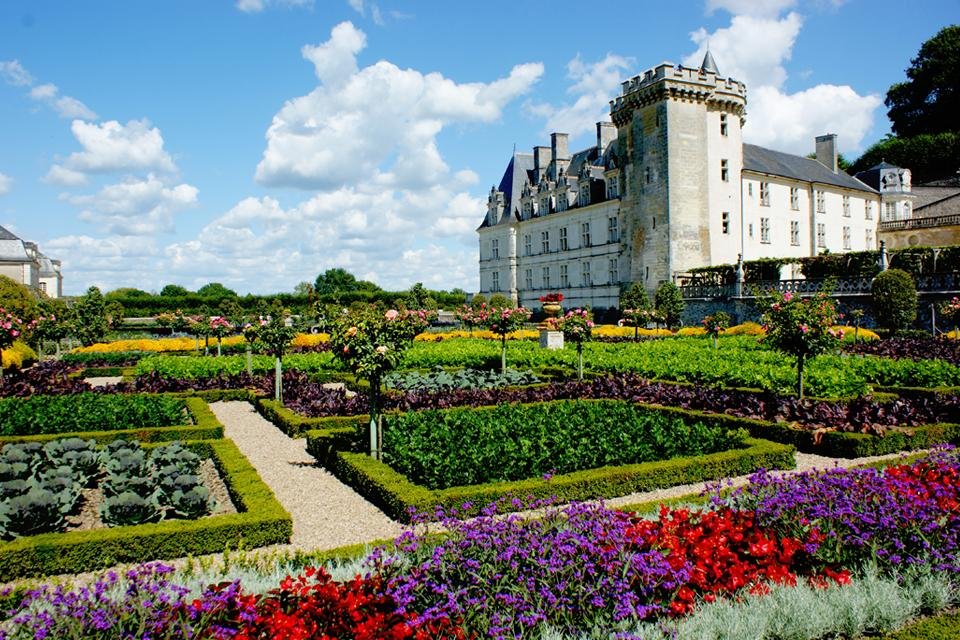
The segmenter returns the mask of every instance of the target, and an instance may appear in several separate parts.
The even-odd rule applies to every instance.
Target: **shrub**
[[[671,282],[664,282],[656,290],[654,302],[654,307],[669,328],[674,329],[680,325],[680,319],[685,307],[681,292],[678,286]]]
[[[185,405],[183,398],[159,395],[110,395],[86,393],[77,395],[55,396],[38,396],[0,399],[0,435],[24,435],[113,430],[170,426],[186,422]]]
[[[892,331],[901,331],[907,329],[916,320],[918,303],[916,288],[912,276],[908,273],[899,269],[888,269],[877,276],[873,281],[871,287],[871,300],[874,312],[874,317],[881,326]]]

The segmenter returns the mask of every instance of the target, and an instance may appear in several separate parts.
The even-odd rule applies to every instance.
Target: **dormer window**
[[[580,187],[579,198],[579,202],[581,206],[585,206],[590,204],[590,192],[589,183],[585,183]]]
[[[540,215],[547,215],[550,211],[550,197],[540,198]]]
[[[564,191],[557,194],[557,211],[563,211],[567,210],[569,201],[568,198],[568,192]]]

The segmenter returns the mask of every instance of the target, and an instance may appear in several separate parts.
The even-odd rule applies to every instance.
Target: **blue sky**
[[[574,149],[589,146],[595,121],[608,117],[607,102],[626,78],[665,60],[693,65],[709,44],[722,73],[748,82],[747,141],[782,150],[807,154],[819,133],[838,132],[841,151],[851,158],[890,131],[882,99],[926,39],[960,16],[958,0],[923,1],[910,5],[879,0],[714,0],[668,3],[595,3],[596,13],[580,2],[339,0],[196,0],[67,2],[6,0],[0,4],[0,223],[63,262],[66,293],[79,293],[94,283],[105,289],[128,286],[157,291],[171,281],[192,288],[217,280],[243,293],[283,292],[333,266],[395,290],[419,281],[432,288],[477,289],[476,233],[490,185],[498,181],[512,150],[547,143],[550,130],[570,132]]]

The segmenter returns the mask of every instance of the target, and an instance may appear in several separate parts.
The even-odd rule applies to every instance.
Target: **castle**
[[[641,281],[651,294],[661,282],[676,280],[693,268],[768,257],[799,257],[876,248],[878,221],[910,218],[910,171],[896,167],[875,167],[880,181],[876,187],[838,170],[835,134],[816,137],[816,160],[743,143],[742,130],[746,116],[746,87],[742,82],[721,76],[709,51],[698,69],[664,63],[622,83],[622,93],[610,102],[611,122],[596,123],[596,145],[571,154],[566,133],[552,133],[550,146],[535,146],[532,153],[514,153],[498,186],[490,188],[486,215],[479,229],[480,292],[487,295],[500,292],[523,306],[535,306],[540,295],[559,290],[568,306],[617,307],[621,287]]]

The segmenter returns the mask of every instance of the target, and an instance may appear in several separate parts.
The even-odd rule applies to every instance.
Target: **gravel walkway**
[[[124,379],[120,376],[102,376],[100,377],[94,377],[86,378],[85,381],[90,387],[100,387],[119,383]]]
[[[402,531],[402,527],[318,465],[305,449],[306,439],[291,439],[257,413],[247,401],[211,402],[210,407],[224,427],[226,436],[234,442],[257,470],[259,474],[293,518],[292,546],[302,550],[325,549],[395,537]]]

